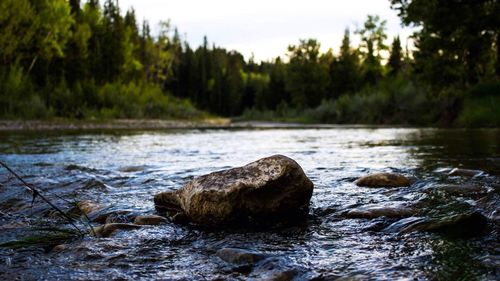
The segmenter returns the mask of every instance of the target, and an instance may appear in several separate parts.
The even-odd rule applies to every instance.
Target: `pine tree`
[[[395,76],[401,71],[402,65],[402,61],[403,57],[401,44],[400,41],[399,36],[396,36],[392,42],[390,54],[387,65],[388,67],[388,72],[389,76]]]

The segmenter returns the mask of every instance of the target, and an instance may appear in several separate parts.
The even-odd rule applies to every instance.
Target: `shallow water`
[[[178,188],[194,177],[214,171],[242,165],[269,155],[284,154],[296,160],[315,184],[309,215],[307,219],[296,224],[262,229],[240,229],[212,230],[170,223],[118,233],[109,238],[92,238],[76,239],[62,252],[51,251],[51,247],[30,247],[18,249],[0,249],[0,274],[8,278],[101,280],[106,279],[137,279],[198,280],[259,278],[267,272],[241,270],[217,257],[214,252],[225,247],[250,249],[273,257],[278,261],[271,266],[279,270],[294,269],[296,279],[333,279],[346,276],[364,279],[391,280],[405,278],[411,279],[466,280],[500,280],[500,246],[498,240],[498,221],[490,220],[488,230],[482,235],[469,238],[451,237],[445,234],[421,232],[402,233],[373,230],[373,225],[388,223],[385,219],[349,219],[343,215],[348,209],[368,204],[410,204],[427,199],[429,188],[438,183],[473,183],[483,186],[493,201],[483,212],[494,212],[498,205],[500,161],[500,129],[472,130],[389,128],[290,129],[231,130],[112,131],[71,133],[51,132],[23,133],[0,133],[0,159],[20,173],[24,179],[46,192],[55,203],[67,209],[69,205],[57,196],[74,201],[90,200],[107,206],[109,211],[129,211],[135,214],[155,214],[152,197],[158,192]],[[31,208],[31,194],[2,168],[0,178],[0,243],[20,238],[22,231],[12,226],[13,222],[26,227],[42,224],[63,224],[49,215],[49,207],[38,199]],[[400,172],[414,179],[410,187],[393,189],[359,188],[352,182],[364,174],[382,172]],[[453,167],[480,169],[486,173],[474,178],[446,176]],[[446,196],[446,201],[467,203],[474,207],[479,197]]]

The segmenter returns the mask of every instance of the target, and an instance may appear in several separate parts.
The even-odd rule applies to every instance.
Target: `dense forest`
[[[201,118],[209,114],[250,119],[337,123],[399,124],[454,126],[500,126],[500,81],[500,4],[495,0],[390,0],[391,7],[398,11],[402,24],[418,28],[414,35],[415,51],[404,49],[399,38],[388,41],[384,20],[375,15],[368,15],[363,25],[355,30],[346,29],[339,50],[320,51],[320,43],[314,39],[303,39],[288,47],[285,55],[266,62],[247,61],[239,52],[219,47],[205,39],[201,46],[192,48],[168,22],[161,23],[155,35],[147,21],[137,22],[134,10],[122,11],[115,0],[90,0],[84,3],[79,0],[1,0],[0,8],[0,119],[34,119],[59,117],[85,119],[128,118]],[[362,42],[357,46],[352,46],[354,35]]]

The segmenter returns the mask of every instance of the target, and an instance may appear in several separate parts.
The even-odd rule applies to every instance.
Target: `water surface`
[[[211,172],[242,165],[273,154],[283,154],[296,160],[315,185],[308,219],[293,225],[262,229],[237,229],[213,230],[177,225],[173,223],[120,233],[108,238],[84,238],[69,242],[70,248],[58,253],[46,247],[32,247],[17,249],[1,249],[0,273],[8,278],[97,280],[110,279],[136,279],[197,280],[257,278],[259,273],[242,272],[217,257],[214,252],[226,246],[253,250],[281,259],[284,268],[293,268],[302,273],[296,278],[333,280],[338,277],[349,276],[364,279],[392,280],[401,278],[451,280],[499,280],[500,248],[495,221],[484,235],[468,238],[452,237],[437,233],[414,232],[405,234],[371,230],[371,226],[384,219],[349,219],[343,216],[346,210],[368,204],[410,204],[425,199],[429,188],[438,183],[474,183],[484,187],[488,196],[497,196],[500,183],[500,129],[478,130],[387,128],[337,128],[331,129],[305,128],[291,129],[242,130],[193,130],[139,131],[0,133],[0,159],[17,171],[28,181],[47,193],[60,206],[69,208],[68,204],[57,196],[74,201],[90,200],[107,206],[110,211],[126,211],[139,214],[155,214],[152,197],[158,192],[178,188],[194,177]],[[11,241],[20,235],[11,224],[61,223],[49,215],[49,207],[38,199],[31,208],[31,194],[4,170],[0,170],[0,242]],[[410,187],[394,189],[373,189],[357,187],[352,182],[359,177],[374,172],[398,172],[412,178],[414,183]],[[476,178],[450,177],[446,174],[454,167],[484,170],[484,174]],[[448,200],[475,205],[476,198],[450,196]]]

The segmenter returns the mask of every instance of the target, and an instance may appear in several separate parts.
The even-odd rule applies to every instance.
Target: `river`
[[[484,234],[464,238],[440,233],[418,231],[406,233],[383,231],[373,225],[386,225],[395,221],[384,218],[371,219],[347,218],[343,215],[350,209],[368,204],[410,204],[425,201],[436,184],[474,184],[482,187],[485,192],[471,196],[442,195],[440,202],[462,204],[477,208],[477,200],[489,195],[489,207],[480,210],[485,214],[498,218],[498,196],[500,189],[500,129],[367,128],[353,127],[323,128],[298,128],[232,129],[128,131],[34,132],[0,132],[0,158],[27,181],[41,190],[57,205],[66,210],[70,207],[65,200],[76,202],[87,200],[106,206],[106,211],[118,211],[133,214],[155,214],[153,196],[158,192],[179,188],[194,177],[215,171],[243,165],[263,157],[278,154],[289,156],[298,162],[315,185],[308,218],[296,224],[263,228],[209,229],[171,223],[128,231],[121,231],[108,238],[85,237],[64,242],[68,247],[61,251],[52,251],[53,244],[14,248],[0,248],[0,274],[7,280],[18,278],[25,280],[128,280],[151,279],[170,280],[257,279],[267,272],[241,268],[223,261],[215,254],[217,250],[227,247],[247,249],[274,257],[279,262],[268,267],[293,270],[297,280],[334,280],[341,277],[383,280],[407,279],[434,280],[500,280],[500,252],[498,221],[490,218]],[[46,204],[38,199],[31,205],[31,194],[3,168],[0,172],[0,243],[14,241],[40,231],[40,225],[63,226],[65,222],[56,218]],[[404,188],[365,188],[356,186],[353,181],[362,176],[373,172],[397,172],[412,178],[412,185]],[[455,167],[482,170],[482,174],[473,178],[447,175]]]

